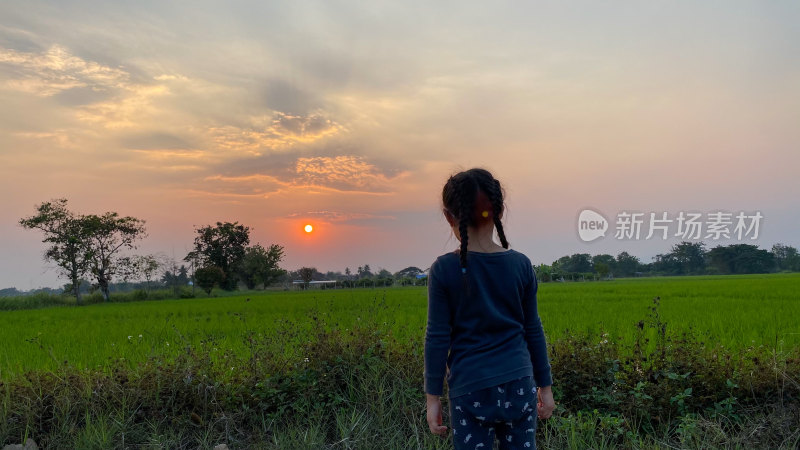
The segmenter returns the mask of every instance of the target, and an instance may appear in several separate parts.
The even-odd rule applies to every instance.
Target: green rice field
[[[31,370],[52,369],[65,364],[81,368],[105,368],[112,361],[123,359],[133,365],[152,356],[170,357],[188,346],[202,345],[219,355],[216,362],[223,363],[227,354],[248,355],[248,335],[279,336],[290,328],[295,330],[293,337],[274,341],[288,352],[293,352],[292,341],[303,340],[303,331],[318,325],[314,317],[323,318],[326,326],[347,329],[355,321],[373,319],[385,324],[402,340],[422,342],[426,317],[426,291],[424,287],[295,291],[287,292],[250,292],[230,297],[132,302],[0,312],[0,380]],[[760,345],[770,349],[788,349],[800,346],[800,274],[768,274],[762,275],[646,278],[596,282],[540,283],[538,296],[540,313],[548,339],[557,339],[571,333],[607,334],[604,338],[631,341],[638,322],[647,318],[655,296],[660,298],[658,312],[671,333],[690,331],[704,339],[734,349]]]

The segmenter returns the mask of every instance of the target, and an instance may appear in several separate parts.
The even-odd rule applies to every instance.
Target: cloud
[[[205,177],[198,189],[203,191],[221,195],[246,196],[256,196],[261,197],[279,191],[287,186],[287,184],[278,180],[274,176],[260,175],[254,175],[235,177],[228,177],[217,175]]]
[[[178,74],[161,74],[152,78],[159,81],[176,81],[187,82],[191,80],[188,77]]]
[[[333,193],[387,194],[393,192],[394,183],[408,176],[408,172],[394,169],[383,169],[362,156],[352,155],[306,156],[303,148],[285,153],[276,152],[245,158],[240,158],[221,163],[217,169],[219,173],[206,177],[199,189],[208,190],[220,188],[222,192],[261,194],[280,192],[294,192],[323,191]]]
[[[128,87],[121,95],[107,101],[90,104],[79,109],[77,113],[78,118],[92,124],[97,124],[110,129],[128,128],[139,127],[142,123],[151,121],[158,108],[153,106],[155,98],[168,94],[168,89],[162,85],[137,85]]]
[[[287,218],[312,218],[319,219],[330,222],[348,222],[355,221],[378,220],[392,220],[396,219],[394,216],[373,214],[323,210],[321,211],[311,211],[300,213],[294,213],[287,215]]]
[[[120,143],[127,148],[144,150],[151,149],[188,149],[194,146],[186,139],[170,133],[160,132],[154,132],[152,133],[137,133],[121,138]]]
[[[5,68],[5,76],[0,77],[0,89],[25,93],[44,98],[54,98],[59,105],[69,108],[73,117],[92,126],[99,125],[109,129],[130,128],[144,125],[152,121],[160,109],[153,105],[154,100],[169,93],[169,88],[164,82],[152,83],[133,83],[129,71],[77,57],[62,45],[53,45],[39,52],[23,52],[0,47],[0,68]]]
[[[24,92],[39,96],[48,97],[70,89],[88,87],[96,91],[103,91],[122,88],[128,84],[129,74],[123,70],[103,65],[92,61],[88,61],[73,55],[65,47],[54,45],[42,53],[20,52],[12,49],[0,48],[0,63],[8,69],[6,73],[10,75],[3,81],[1,86],[6,89]]]
[[[271,151],[282,150],[301,144],[309,144],[341,133],[345,131],[344,127],[326,116],[321,112],[316,112],[309,115],[292,115],[281,112],[277,112],[271,116],[250,117],[248,125],[243,126],[229,125],[210,127],[208,133],[212,141],[222,149],[258,155]]]
[[[279,111],[273,118],[271,130],[283,138],[293,138],[300,141],[311,141],[335,134],[343,128],[338,124],[318,113],[311,114],[306,116],[285,114]]]
[[[264,101],[266,106],[274,110],[284,111],[290,114],[302,115],[307,114],[320,106],[321,100],[306,90],[299,88],[294,84],[281,79],[276,78],[268,82],[264,92]]]
[[[294,180],[295,184],[328,188],[343,191],[355,191],[377,193],[384,193],[391,192],[390,180],[403,174],[393,177],[382,171],[377,167],[367,162],[363,157],[350,155],[342,155],[333,157],[322,156],[312,157],[299,157],[296,162],[296,176]]]
[[[184,149],[135,149],[134,152],[146,158],[158,161],[162,163],[177,160],[185,161],[192,160],[200,160],[206,158],[206,152],[200,150]]]
[[[73,141],[71,134],[61,128],[47,132],[17,132],[13,133],[14,136],[29,142],[38,140],[39,141],[44,141],[57,147],[63,149],[74,149],[78,148],[77,144]]]
[[[407,175],[391,155],[362,156],[377,151],[360,150],[364,143],[353,142],[349,125],[363,126],[361,116],[339,112],[344,121],[334,119],[331,112],[321,108],[322,98],[279,82],[271,83],[266,105],[256,112],[246,100],[243,107],[238,105],[248,98],[248,86],[222,85],[185,75],[168,67],[160,67],[149,74],[136,66],[114,67],[76,56],[62,45],[27,52],[0,48],[0,66],[9,68],[5,76],[0,76],[0,88],[10,89],[18,95],[32,94],[62,113],[63,125],[43,133],[16,136],[26,140],[47,140],[57,143],[60,148],[81,146],[91,153],[102,152],[105,168],[129,173],[149,171],[155,174],[172,173],[176,176],[160,185],[176,187],[179,181],[185,190],[223,196],[265,196],[279,192],[309,192],[387,194],[394,191],[392,183]]]

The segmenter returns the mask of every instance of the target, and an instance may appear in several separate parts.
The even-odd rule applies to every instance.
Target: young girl
[[[472,169],[451,176],[443,188],[442,197],[445,217],[460,241],[460,250],[438,257],[429,270],[428,317],[425,341],[425,389],[427,400],[427,420],[433,434],[446,435],[447,427],[442,424],[442,408],[440,399],[446,375],[455,449],[492,449],[496,436],[502,449],[535,449],[536,405],[539,418],[548,419],[555,407],[551,390],[551,374],[544,333],[537,309],[537,281],[530,261],[524,254],[509,249],[501,221],[504,208],[504,195],[500,183],[485,169]],[[492,240],[496,228],[502,247]]]

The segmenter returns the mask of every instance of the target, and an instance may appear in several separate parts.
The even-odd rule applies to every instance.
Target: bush
[[[38,293],[31,295],[12,297],[4,297],[0,298],[0,310],[7,310],[34,309],[58,306],[70,306],[76,303],[75,298],[64,294]]]
[[[655,297],[649,318],[638,323],[636,339],[630,348],[623,348],[603,334],[599,336],[581,335],[558,341],[551,345],[551,356],[555,382],[554,395],[567,411],[592,411],[630,419],[644,430],[659,430],[676,428],[688,417],[705,417],[716,418],[738,425],[752,412],[773,408],[784,409],[784,405],[792,405],[790,409],[795,415],[800,404],[800,385],[786,381],[800,378],[797,349],[784,353],[753,346],[742,352],[732,352],[718,345],[709,345],[690,334],[670,335],[658,312],[659,299]],[[655,343],[647,337],[655,330]]]

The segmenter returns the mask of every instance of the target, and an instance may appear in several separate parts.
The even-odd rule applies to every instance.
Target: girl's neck
[[[494,253],[508,250],[499,245],[493,240],[494,226],[492,225],[477,229],[470,227],[468,229],[468,239],[467,250],[470,251],[485,253]]]

